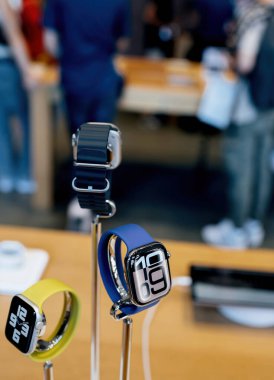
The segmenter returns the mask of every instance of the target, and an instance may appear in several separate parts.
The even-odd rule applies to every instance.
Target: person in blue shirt
[[[80,125],[85,122],[112,122],[115,115],[117,99],[121,91],[123,81],[120,75],[116,72],[113,62],[113,56],[118,52],[123,52],[127,49],[130,25],[130,17],[129,2],[125,0],[83,0],[79,1],[75,0],[46,0],[44,12],[44,38],[46,49],[59,60],[61,72],[61,83],[63,88],[69,124],[71,133],[75,132]]]
[[[44,41],[46,50],[59,61],[61,74],[61,82],[66,108],[69,128],[71,135],[76,132],[80,125],[86,122],[113,122],[116,112],[117,101],[122,89],[123,83],[122,77],[116,72],[113,60],[114,56],[117,52],[125,52],[129,44],[130,15],[129,0],[46,0],[43,17],[44,33]],[[91,220],[90,210],[80,208],[76,198],[70,200],[67,213],[68,219],[67,223],[69,227],[76,220],[80,230],[85,231],[86,226],[90,226]],[[73,175],[72,154],[71,155],[70,171],[68,180],[72,180]],[[73,195],[69,193],[71,199]]]

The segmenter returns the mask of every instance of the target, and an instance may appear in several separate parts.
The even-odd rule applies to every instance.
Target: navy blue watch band
[[[75,190],[76,190],[79,203],[82,208],[91,209],[94,213],[105,217],[111,213],[111,208],[108,202],[105,202],[110,199],[111,183],[111,179],[112,171],[104,167],[109,161],[109,152],[107,146],[109,133],[111,129],[111,124],[103,124],[87,123],[82,125],[81,125],[78,131],[77,152],[77,160],[75,163],[75,178],[73,184]],[[88,167],[83,164],[95,164],[99,167]],[[94,190],[92,191],[82,191],[89,188]]]
[[[106,231],[101,237],[98,248],[98,262],[102,279],[107,292],[114,304],[121,300],[121,296],[116,287],[109,264],[108,257],[108,245],[109,241],[114,234],[117,238],[115,244],[115,255],[117,270],[120,280],[127,292],[128,290],[128,286],[124,274],[123,264],[121,254],[121,242],[123,241],[127,248],[127,254],[133,250],[155,242],[155,241],[141,226],[134,224],[128,224]],[[127,315],[133,315],[158,303],[159,300],[148,305],[140,307],[128,302],[121,305],[120,310]]]

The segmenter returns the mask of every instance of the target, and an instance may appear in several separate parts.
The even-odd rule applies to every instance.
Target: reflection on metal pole
[[[46,361],[43,366],[44,370],[44,380],[54,380],[53,367],[53,363],[50,361]]]
[[[120,380],[129,380],[130,376],[130,363],[131,355],[132,337],[132,333],[133,321],[131,318],[127,318],[123,320],[123,328],[122,345],[122,349],[120,367]]]
[[[98,222],[99,217],[96,217],[91,226],[92,241],[91,254],[91,380],[100,380],[100,346],[99,348],[100,340],[99,324],[100,314],[100,282],[99,278],[98,257],[97,251],[98,249],[98,243],[101,236],[101,223]]]

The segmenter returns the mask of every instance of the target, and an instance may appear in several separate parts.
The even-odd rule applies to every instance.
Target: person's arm
[[[43,25],[44,29],[43,34],[43,38],[44,46],[47,52],[52,56],[57,59],[59,58],[60,54],[59,34],[58,33],[59,27],[58,16],[62,10],[58,0],[46,0],[45,4],[43,16]]]
[[[266,23],[260,23],[247,30],[240,40],[237,50],[236,55],[236,68],[239,73],[243,75],[249,74],[253,69],[255,65],[257,56],[262,38],[266,27]]]
[[[24,76],[29,74],[30,59],[25,40],[19,25],[17,15],[15,11],[11,8],[6,0],[0,0],[0,11],[2,16],[2,23],[5,35],[8,41],[13,54],[15,60],[20,70]]]
[[[115,29],[116,41],[116,47],[117,53],[121,54],[125,54],[127,51],[130,45],[131,26],[131,10],[129,4],[127,0],[122,0],[120,4],[120,7],[117,8],[117,13],[116,17],[114,31]]]

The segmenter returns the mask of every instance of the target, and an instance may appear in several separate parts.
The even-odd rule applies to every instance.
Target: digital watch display
[[[100,240],[98,250],[98,261],[102,279],[106,289],[110,297],[114,303],[111,310],[112,316],[116,319],[121,319],[141,311],[158,303],[162,297],[166,296],[171,288],[171,281],[169,265],[169,261],[170,255],[162,243],[156,241],[141,227],[135,224],[128,224],[108,231],[103,234]],[[125,245],[126,251],[124,261],[122,258],[122,252]]]
[[[43,324],[42,319],[37,307],[33,305],[28,301],[24,300],[24,297],[20,295],[13,297],[11,304],[6,327],[5,333],[8,340],[18,349],[23,353],[26,354],[32,353],[34,349]]]
[[[142,306],[150,303],[166,295],[169,291],[171,286],[170,279],[170,273],[168,261],[169,255],[163,245],[159,243],[152,243],[152,244],[135,250],[129,253],[125,260],[126,273],[130,292],[132,297],[132,302],[138,306]]]
[[[61,353],[69,343],[73,335],[79,319],[80,305],[78,297],[74,290],[60,281],[53,279],[45,279],[38,282],[20,294],[13,297],[8,315],[5,331],[6,338],[12,344],[22,353],[28,355],[33,360],[39,362],[44,362],[52,359]],[[63,293],[64,297],[63,309],[55,329],[48,339],[42,339],[46,329],[46,319],[42,307],[47,298],[57,293]]]

